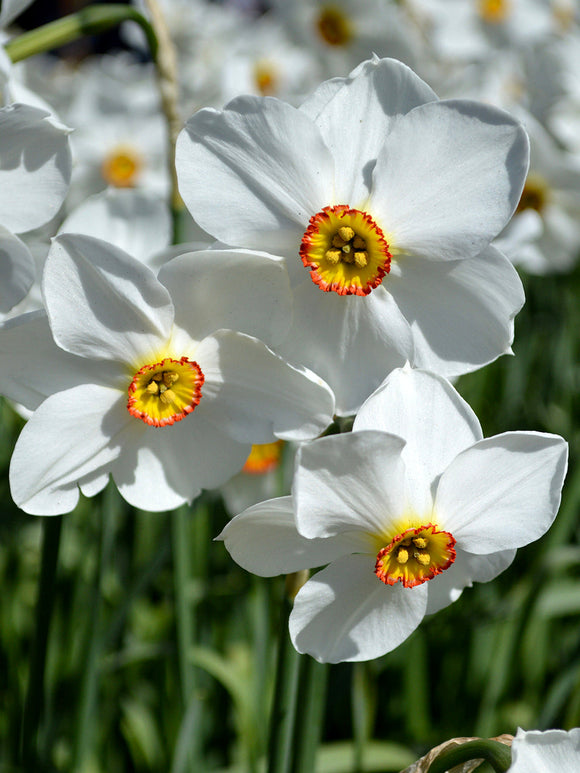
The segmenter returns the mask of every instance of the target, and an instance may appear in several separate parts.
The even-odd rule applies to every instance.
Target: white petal
[[[332,158],[316,127],[307,116],[289,105],[274,99],[247,96],[235,99],[221,112],[209,109],[200,110],[188,121],[177,142],[176,159],[181,194],[188,208],[201,227],[226,243],[281,253],[280,247],[293,245],[296,251],[311,216],[331,203],[333,171]]]
[[[272,442],[274,436],[282,439],[298,441],[308,440],[320,434],[330,423],[334,410],[334,397],[327,385],[313,374],[293,367],[275,354],[260,341],[244,334],[224,330],[206,338],[197,349],[195,355],[205,377],[200,408],[206,418],[241,442],[260,443]]]
[[[148,426],[138,419],[132,418],[129,430],[124,440],[123,453],[113,465],[112,472],[115,482],[124,498],[132,505],[150,511],[170,510],[186,502],[191,503],[203,488],[212,488],[221,484],[242,468],[251,448],[250,443],[236,443],[229,435],[205,421],[197,410],[175,425],[160,428]]]
[[[469,406],[446,380],[434,374],[405,367],[392,372],[363,405],[355,418],[353,431],[374,429],[400,436],[405,439],[406,445],[402,453],[406,465],[409,484],[409,500],[417,513],[422,513],[432,506],[430,489],[431,485],[459,453],[483,437],[477,417]]]
[[[524,294],[521,280],[510,262],[494,247],[490,246],[479,255],[468,260],[443,262],[428,261],[408,256],[401,257],[398,274],[390,277],[387,285],[400,309],[411,325],[415,347],[414,364],[418,367],[432,370],[449,378],[475,370],[509,351],[514,335],[514,318],[524,303]]]
[[[359,530],[380,536],[391,522],[401,517],[405,510],[405,469],[401,454],[405,440],[389,434],[370,430],[326,437],[304,446],[298,450],[293,490],[297,526],[302,535],[309,538],[330,537],[345,531]]]
[[[563,730],[531,731],[524,731],[519,727],[517,733],[512,743],[512,763],[509,769],[509,773],[576,773],[580,768],[580,728],[575,728],[567,732]]]
[[[441,519],[441,527],[451,532],[462,549],[479,554],[520,547],[537,539],[547,531],[556,515],[567,465],[567,444],[560,436],[533,432],[510,432],[480,441],[459,455],[442,475],[436,494],[435,508]]]
[[[36,228],[44,224],[57,213],[67,192],[71,171],[71,157],[68,139],[68,130],[55,123],[45,111],[27,105],[13,104],[0,110],[0,224],[11,231],[19,233]]]
[[[96,359],[111,359],[131,364],[147,359],[154,362],[160,347],[167,341],[173,321],[173,306],[168,292],[158,281],[150,269],[122,251],[104,241],[83,235],[63,234],[54,239],[46,262],[43,280],[43,291],[53,335],[58,344],[66,350],[84,357]]]
[[[160,282],[168,288],[175,307],[175,323],[187,330],[193,338],[200,340],[219,329],[224,328],[242,332],[256,337],[270,344],[278,342],[287,332],[292,316],[291,298],[288,277],[283,260],[267,254],[238,249],[215,249],[186,253],[175,258],[161,269],[158,276]]]
[[[334,390],[337,403],[336,410],[339,415],[348,415],[356,412],[362,403],[383,380],[388,372],[413,358],[413,345],[410,327],[391,296],[380,286],[366,296],[340,296],[333,292],[323,292],[308,278],[294,290],[294,310],[293,323],[284,342],[276,349],[291,361],[301,363],[318,373]]]
[[[0,328],[0,393],[32,410],[36,409],[46,397],[56,392],[86,383],[95,383],[103,386],[122,385],[123,374],[116,363],[111,363],[87,360],[68,353],[55,344],[45,311],[36,311],[7,320]]]
[[[21,241],[0,225],[0,312],[5,313],[22,300],[28,292],[35,279],[35,264],[28,247]]]
[[[295,648],[300,652],[309,654],[317,660],[323,662],[361,661],[378,657],[396,648],[417,628],[425,613],[427,590],[424,584],[408,590],[399,583],[393,586],[384,585],[374,574],[375,556],[350,555],[339,559],[310,579],[297,594],[289,621],[290,634]]]
[[[451,567],[427,582],[428,600],[426,614],[432,614],[444,608],[458,599],[461,595],[465,587],[472,587],[473,582],[487,582],[492,580],[507,568],[512,562],[516,554],[516,550],[506,550],[484,555],[474,555],[456,548],[456,558]]]
[[[167,247],[171,239],[171,218],[166,202],[154,194],[138,189],[118,189],[110,188],[105,191],[88,198],[68,216],[59,229],[59,233],[79,233],[107,240],[111,244],[144,262],[151,256]]]
[[[113,461],[121,452],[121,437],[130,417],[126,410],[126,397],[117,390],[93,385],[81,385],[48,397],[36,411],[23,429],[15,447],[10,466],[10,483],[12,496],[17,505],[28,513],[42,515],[61,514],[73,510],[78,500],[78,482],[94,471]]]
[[[438,99],[435,94],[407,65],[393,59],[368,60],[357,68],[355,76],[344,80],[343,84],[326,104],[322,105],[319,97],[316,103],[320,108],[315,111],[312,99],[300,108],[307,111],[319,128],[326,144],[330,148],[335,160],[335,182],[334,201],[358,208],[368,197],[374,165],[380,150],[384,143],[394,117],[405,114],[418,105]]]
[[[369,207],[395,250],[437,260],[457,260],[478,255],[507,223],[519,200],[528,168],[528,141],[523,127],[504,112],[480,103],[459,100],[434,102],[417,107],[396,122],[378,158],[373,177],[373,188]]]
[[[306,539],[297,532],[291,496],[264,501],[249,508],[229,522],[216,539],[224,541],[226,548],[234,560],[245,569],[260,576],[274,576],[322,566],[339,557],[356,551],[365,546],[357,539],[357,535],[340,535],[334,538],[316,539]]]
[[[5,28],[34,1],[32,0],[2,0],[0,14],[0,27]]]

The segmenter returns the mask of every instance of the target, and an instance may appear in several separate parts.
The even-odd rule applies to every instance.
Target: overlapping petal
[[[363,537],[358,542],[357,535],[351,534],[322,539],[307,539],[297,532],[292,497],[288,496],[261,502],[249,508],[229,522],[216,539],[223,540],[228,551],[237,563],[245,569],[260,576],[273,576],[284,573],[289,573],[325,565],[341,556],[365,549],[368,545]]]
[[[506,113],[496,108],[465,100],[447,100],[418,106],[397,120],[390,132],[375,166],[369,208],[383,228],[392,247],[397,251],[431,260],[457,260],[477,256],[503,228],[516,208],[524,183],[529,161],[529,144],[524,128]]]
[[[209,421],[220,426],[239,442],[261,443],[272,442],[275,437],[301,442],[317,436],[329,425],[334,411],[334,397],[328,386],[312,373],[295,368],[274,353],[261,341],[246,335],[223,329],[206,338],[196,350],[195,356],[205,376],[201,403],[197,410]]]
[[[287,272],[282,259],[263,253],[239,249],[217,249],[203,250],[180,255],[161,268],[158,280],[168,288],[175,307],[175,323],[188,331],[193,338],[200,340],[221,328],[236,330],[256,337],[269,344],[278,343],[286,334],[292,318],[292,304]]]
[[[317,660],[332,663],[373,659],[392,650],[408,637],[421,621],[425,613],[428,590],[424,584],[411,589],[398,585],[386,587],[374,574],[374,556],[350,555],[338,559],[313,577],[303,586],[296,597],[289,622],[290,634],[295,648],[300,652],[309,654]]]
[[[365,402],[356,416],[352,431],[375,429],[403,437],[406,442],[402,455],[406,465],[409,488],[408,496],[417,513],[426,512],[432,507],[431,485],[459,453],[483,438],[478,419],[470,407],[446,380],[434,374],[406,367],[393,371],[379,388]]]
[[[156,360],[160,349],[167,341],[172,327],[174,310],[168,291],[159,283],[151,270],[119,249],[101,240],[85,235],[62,234],[54,240],[46,262],[43,280],[43,290],[51,327],[56,342],[64,349],[80,356],[95,359],[115,360],[126,363]]]
[[[405,509],[405,469],[401,454],[405,441],[394,435],[369,430],[323,438],[303,447],[298,452],[293,491],[297,528],[302,535],[309,538],[331,537],[345,531],[363,531],[380,536]]]
[[[186,204],[201,227],[225,243],[266,250],[278,255],[290,250],[295,252],[310,217],[328,203],[328,194],[333,182],[333,168],[332,157],[317,128],[307,116],[288,105],[273,98],[237,97],[221,112],[208,109],[200,110],[188,122],[178,138],[176,154],[180,191]]]
[[[14,104],[0,110],[0,225],[15,233],[19,233],[39,227],[55,215],[62,204],[67,191],[71,173],[71,156],[68,139],[68,130],[55,122],[46,111],[28,105]]]
[[[390,295],[381,286],[365,297],[353,296],[341,297],[332,292],[324,293],[308,278],[294,289],[294,311],[292,325],[285,340],[276,350],[291,361],[304,363],[332,385],[336,399],[336,411],[340,416],[354,413],[372,390],[380,385],[387,373],[414,358],[414,347],[410,327]]]
[[[0,313],[6,313],[25,297],[33,283],[35,278],[35,267],[33,259],[28,248],[22,241],[0,225]]]
[[[79,496],[78,481],[118,457],[121,453],[122,435],[131,418],[126,409],[126,400],[118,390],[86,383],[55,394],[47,398],[35,412],[23,429],[15,447],[10,466],[10,483],[12,496],[17,505],[26,512],[33,514],[52,515],[68,512],[74,508]]]
[[[561,437],[545,433],[525,432],[511,432],[482,440],[458,455],[442,475],[436,492],[435,509],[440,515],[444,528],[453,534],[461,548],[477,555],[515,548],[528,544],[543,535],[550,526],[558,510],[563,482],[567,466],[567,445]]]
[[[476,369],[496,359],[499,355],[509,352],[514,334],[514,318],[524,303],[524,294],[521,281],[512,265],[496,248],[489,246],[480,254],[468,260],[440,262],[423,260],[412,256],[403,256],[385,284],[411,326],[415,349],[414,366],[428,369],[450,378]]]

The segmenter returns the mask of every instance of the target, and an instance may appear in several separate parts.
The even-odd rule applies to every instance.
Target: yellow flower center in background
[[[114,149],[107,155],[103,161],[101,169],[102,176],[109,185],[120,188],[127,188],[135,186],[138,177],[143,167],[143,163],[140,155],[131,146],[125,145],[120,145]]]
[[[317,18],[316,23],[319,35],[328,44],[332,46],[345,46],[350,42],[353,36],[353,31],[351,22],[341,9],[333,5],[327,5],[322,8]]]
[[[312,217],[302,240],[299,253],[304,265],[311,269],[311,278],[324,292],[332,291],[342,295],[367,295],[382,282],[383,277],[390,271],[391,255],[388,244],[382,231],[368,213],[350,208],[345,204],[326,208]]]
[[[522,212],[528,209],[532,209],[541,214],[545,207],[549,196],[549,188],[544,178],[537,174],[531,173],[527,177],[518,206],[517,205],[516,213]]]
[[[272,471],[278,468],[280,464],[283,444],[283,440],[279,440],[272,443],[253,445],[250,453],[244,465],[242,472],[253,475],[261,475]]]
[[[255,62],[253,69],[253,75],[255,84],[257,89],[261,95],[266,96],[275,94],[278,90],[278,76],[276,68],[272,62],[266,59],[260,59]]]
[[[510,0],[479,0],[479,13],[483,21],[492,24],[498,24],[505,21],[510,12]]]
[[[375,566],[375,574],[384,584],[393,585],[397,582],[402,582],[405,588],[414,587],[427,581],[448,568],[454,562],[456,555],[454,547],[456,541],[449,532],[437,530],[436,525],[429,524],[414,528],[409,528],[399,534],[385,547],[379,551]]]
[[[199,404],[201,397],[201,387],[204,382],[204,376],[198,364],[183,357],[179,360],[167,358],[157,363],[143,366],[135,375],[128,389],[129,397],[127,407],[130,414],[151,426],[158,427],[170,426],[186,417]]]

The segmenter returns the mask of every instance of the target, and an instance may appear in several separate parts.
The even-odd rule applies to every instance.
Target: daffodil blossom
[[[338,414],[354,413],[389,371],[407,361],[450,377],[471,371],[510,351],[514,317],[524,301],[521,283],[509,261],[489,243],[508,222],[518,203],[528,167],[528,142],[523,127],[502,110],[467,100],[438,100],[434,92],[405,65],[390,59],[364,61],[350,76],[325,82],[298,109],[273,98],[238,97],[223,110],[201,109],[188,121],[177,142],[177,165],[182,197],[200,227],[224,243],[283,255],[291,283],[295,311],[292,326],[278,352],[317,371],[335,390]]]
[[[580,728],[575,728],[567,732],[563,730],[525,731],[519,728],[512,742],[512,763],[507,773],[576,773],[580,768]]]
[[[13,499],[25,512],[50,515],[71,511],[78,500],[78,488],[89,497],[104,487],[110,472],[122,495],[133,505],[149,510],[166,510],[193,499],[202,487],[215,487],[241,469],[253,443],[266,443],[278,438],[301,441],[317,436],[328,424],[333,414],[333,397],[328,387],[312,374],[291,367],[254,336],[275,340],[288,322],[290,302],[286,276],[280,263],[256,253],[222,250],[196,254],[195,263],[179,257],[161,271],[159,281],[150,269],[112,245],[89,236],[64,234],[54,240],[44,269],[43,290],[47,316],[40,312],[12,320],[0,333],[2,364],[0,391],[35,411],[20,435],[11,460],[10,480]]]
[[[512,563],[516,549],[541,537],[552,523],[558,508],[567,459],[567,443],[558,436],[533,432],[510,432],[484,440],[475,414],[445,379],[426,372],[406,368],[395,370],[361,408],[350,433],[322,438],[302,447],[298,453],[291,496],[267,501],[249,508],[230,522],[219,537],[237,562],[254,573],[266,576],[325,566],[298,591],[290,618],[290,632],[295,647],[321,661],[334,662],[371,659],[392,650],[408,637],[425,616],[451,604],[472,581],[488,582]]]

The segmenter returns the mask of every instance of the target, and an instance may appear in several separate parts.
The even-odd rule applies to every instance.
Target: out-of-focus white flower
[[[289,32],[304,49],[317,56],[326,78],[351,70],[357,64],[373,55],[395,58],[411,66],[415,64],[420,45],[415,28],[408,23],[403,11],[397,3],[380,0],[367,0],[363,3],[353,0],[276,0],[272,13],[277,13]]]
[[[329,565],[313,576],[298,592],[290,618],[290,632],[295,647],[321,661],[363,660],[377,657],[395,648],[410,635],[426,614],[436,612],[458,598],[467,585],[492,580],[512,562],[516,549],[541,537],[556,516],[567,462],[567,444],[558,436],[532,432],[510,432],[483,440],[476,416],[448,382],[432,374],[407,368],[394,371],[360,409],[351,433],[326,437],[302,447],[298,452],[292,495],[253,506],[227,524],[220,537],[235,560],[248,570],[266,576]]]
[[[526,731],[519,728],[512,742],[512,763],[509,769],[509,773],[577,773],[580,768],[580,728],[575,728],[567,732],[563,730]]]
[[[35,279],[35,264],[28,248],[16,235],[40,227],[50,220],[60,208],[67,191],[71,173],[71,157],[68,138],[69,130],[55,120],[46,111],[27,105],[15,104],[0,109],[0,249],[2,253],[0,264],[0,312],[5,313],[23,299]]]
[[[513,263],[534,274],[568,271],[576,263],[580,249],[580,161],[558,146],[542,127],[530,115],[522,116],[529,135],[531,151],[529,172],[516,213],[495,243]]]
[[[194,261],[182,256],[162,270],[160,283],[146,266],[105,242],[87,236],[64,234],[55,238],[44,268],[43,291],[48,318],[41,312],[10,320],[0,332],[0,349],[3,365],[0,380],[1,393],[35,410],[16,444],[10,467],[11,492],[16,503],[28,513],[50,515],[73,510],[80,490],[89,497],[103,488],[111,474],[123,496],[133,505],[150,510],[166,510],[190,500],[203,488],[218,486],[243,466],[253,443],[266,443],[278,438],[301,441],[317,436],[333,415],[333,397],[328,387],[312,374],[292,368],[253,335],[276,340],[288,322],[290,302],[286,276],[280,262],[261,254],[227,250],[197,253]]]
[[[351,76],[324,82],[299,109],[272,98],[241,97],[232,101],[223,111],[201,110],[190,119],[177,142],[177,164],[182,198],[201,227],[223,242],[284,256],[293,292],[295,310],[292,327],[278,351],[318,372],[334,388],[339,414],[353,413],[392,368],[409,361],[451,377],[477,368],[510,350],[514,317],[524,301],[521,284],[511,264],[489,243],[505,227],[519,200],[528,166],[528,142],[522,126],[502,111],[477,103],[457,100],[439,101],[429,87],[403,64],[395,61],[374,59],[359,66]]]

